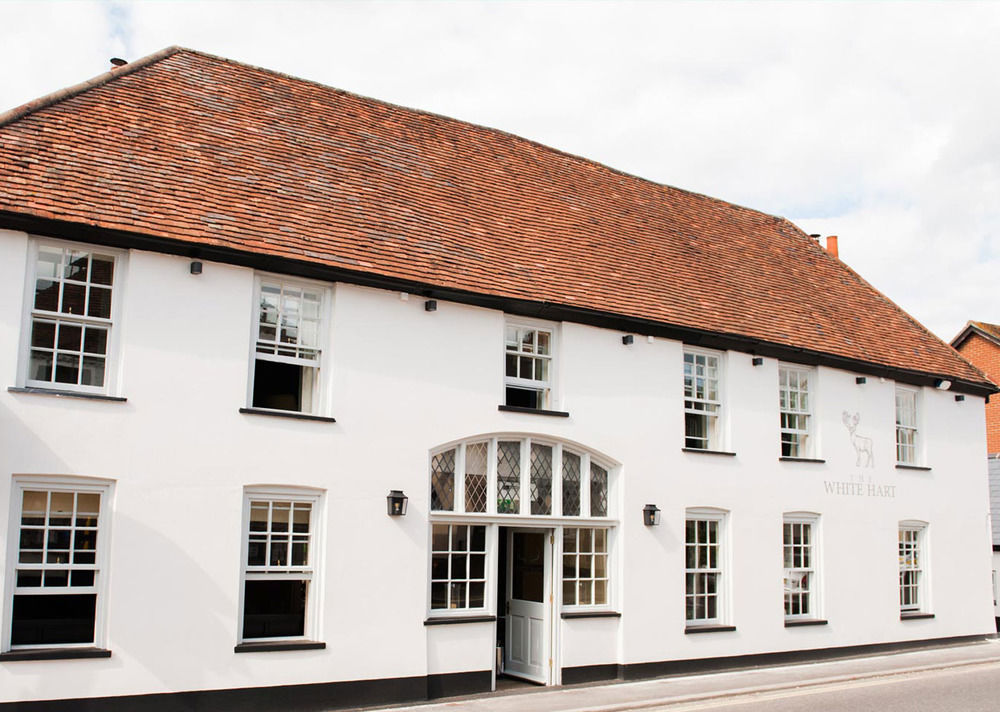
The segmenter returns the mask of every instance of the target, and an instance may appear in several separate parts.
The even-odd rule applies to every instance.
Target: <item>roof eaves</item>
[[[996,345],[1000,346],[1000,337],[980,327],[977,322],[969,321],[960,333],[950,341],[950,345],[957,350],[966,340],[973,335],[977,335]]]
[[[10,124],[30,114],[76,96],[96,87],[104,85],[113,80],[130,74],[183,50],[177,46],[170,46],[154,53],[110,70],[85,81],[56,91],[9,110],[0,114],[0,127]]]

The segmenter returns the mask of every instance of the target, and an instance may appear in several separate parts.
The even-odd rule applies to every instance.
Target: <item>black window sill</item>
[[[497,410],[502,411],[520,413],[534,414],[546,416],[563,417],[569,417],[569,413],[564,411],[545,410],[519,406],[499,405]]]
[[[824,463],[827,461],[823,459],[806,458],[792,457],[780,456],[779,461],[795,462],[810,463]]]
[[[287,411],[279,411],[266,409],[252,408],[240,408],[239,412],[245,414],[270,416],[306,420],[332,423],[336,422],[335,418]]]
[[[272,652],[304,650],[319,650],[327,648],[325,642],[307,641],[301,641],[248,642],[239,644],[234,647],[234,653]]]
[[[424,626],[449,625],[473,623],[492,622],[497,621],[496,616],[487,615],[481,616],[445,617],[430,617],[423,622]]]
[[[737,454],[734,452],[723,451],[684,447],[682,450],[683,452],[712,455],[733,456]]]
[[[932,467],[903,464],[896,464],[895,469],[905,470],[926,471],[931,471]]]
[[[561,619],[577,619],[600,618],[621,618],[622,614],[616,611],[565,611],[561,613]]]
[[[722,632],[735,632],[737,627],[729,625],[700,625],[698,626],[689,626],[685,628],[685,634],[696,634]]]
[[[931,613],[915,612],[902,612],[900,615],[900,620],[910,620],[931,619],[935,618],[935,615]]]
[[[16,650],[0,653],[0,662],[58,660],[98,658],[110,658],[112,654],[110,650],[91,647],[84,648],[47,648]]]
[[[7,390],[11,393],[33,394],[84,399],[89,400],[93,400],[117,402],[126,402],[127,398],[98,394],[34,387],[16,387],[10,386]]]
[[[828,621],[824,619],[794,619],[792,620],[786,620],[784,624],[786,628],[810,626],[819,626],[828,625]]]

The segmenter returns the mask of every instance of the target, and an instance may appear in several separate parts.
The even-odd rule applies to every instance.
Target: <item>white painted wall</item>
[[[336,284],[322,374],[335,424],[245,415],[254,274],[246,269],[206,262],[202,276],[191,276],[186,259],[133,250],[129,257],[121,336],[121,403],[0,392],[0,557],[7,555],[10,477],[22,474],[92,475],[116,480],[107,606],[110,659],[0,663],[0,701],[129,694],[411,676],[491,668],[494,634],[492,625],[423,626],[428,610],[428,452],[439,444],[487,433],[527,433],[575,441],[620,463],[616,495],[620,508],[613,587],[621,618],[561,621],[558,651],[561,667],[681,659],[991,633],[993,628],[982,399],[922,389],[927,472],[894,468],[894,384],[874,378],[856,386],[853,374],[822,368],[817,375],[815,420],[823,463],[778,462],[777,361],[753,368],[749,354],[725,354],[728,457],[682,452],[682,344],[637,336],[632,346],[623,346],[618,332],[566,323],[561,326],[557,403],[569,419],[501,412],[503,313],[444,302],[429,314],[418,297]],[[324,651],[237,654],[242,488],[260,484],[311,486],[325,489],[318,607]],[[734,633],[684,635],[683,524],[686,507],[711,506],[729,510],[727,587]],[[782,608],[781,521],[786,510],[820,513],[824,627],[785,629]],[[28,237],[0,231],[0,386],[16,385]],[[900,622],[898,613],[897,524],[902,518],[927,520],[933,620]],[[828,495],[823,483],[860,477],[897,488],[893,499]],[[861,412],[860,430],[874,441],[875,467],[861,472],[841,417],[842,411]],[[411,497],[406,518],[386,517],[385,495],[401,488]],[[649,501],[663,509],[660,527],[643,527],[640,510]]]

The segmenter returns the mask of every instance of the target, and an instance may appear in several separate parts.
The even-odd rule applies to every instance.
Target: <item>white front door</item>
[[[549,623],[551,576],[551,540],[547,531],[509,529],[508,534],[508,547],[506,642],[504,668],[505,673],[543,684],[549,683]]]

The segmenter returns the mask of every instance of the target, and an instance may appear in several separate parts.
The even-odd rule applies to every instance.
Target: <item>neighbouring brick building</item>
[[[787,219],[651,181],[493,129],[395,105],[175,46],[0,115],[0,541],[0,711],[319,710],[490,691],[501,673],[548,685],[642,677],[855,654],[983,638],[992,632],[983,407],[996,385]]]

